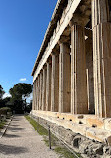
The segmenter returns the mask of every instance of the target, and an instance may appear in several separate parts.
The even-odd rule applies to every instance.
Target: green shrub
[[[2,107],[4,108],[0,108],[0,115],[7,115],[7,112],[11,112],[11,109],[8,107]]]

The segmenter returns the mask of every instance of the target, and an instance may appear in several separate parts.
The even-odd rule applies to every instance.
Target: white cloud
[[[27,81],[27,79],[25,78],[21,78],[20,81],[21,82]]]
[[[8,93],[6,93],[3,95],[3,99],[7,97],[11,97],[12,96]]]

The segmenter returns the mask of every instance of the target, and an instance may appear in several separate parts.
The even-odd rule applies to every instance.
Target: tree
[[[1,85],[0,86],[0,108],[4,106],[3,96],[5,92],[4,91]]]
[[[4,91],[1,85],[0,86],[0,98],[1,100],[5,92]]]
[[[14,84],[13,88],[10,89],[9,92],[10,93],[12,97],[10,101],[10,104],[14,105],[13,106],[13,110],[14,110],[18,113],[20,113],[24,111],[25,111],[26,107],[26,100],[30,95],[32,91],[32,85],[30,84],[20,83],[15,85]]]

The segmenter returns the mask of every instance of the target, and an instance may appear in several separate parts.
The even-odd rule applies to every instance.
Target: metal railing
[[[76,158],[81,158],[67,145],[68,144],[64,142],[57,133],[54,132],[50,127],[50,125],[44,126],[46,125],[42,125],[44,128],[48,130],[49,142],[49,149],[51,149],[51,133],[55,136],[56,136],[57,139],[70,151],[75,157]]]

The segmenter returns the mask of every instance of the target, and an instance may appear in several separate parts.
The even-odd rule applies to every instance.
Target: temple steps
[[[61,113],[41,111],[32,111],[32,113],[36,118],[36,116],[41,118],[45,120],[63,127],[67,129],[69,129],[73,131],[74,133],[78,133],[90,139],[100,141],[98,142],[102,142],[106,144],[111,145],[111,119],[99,118],[93,115],[72,115],[69,113]]]

